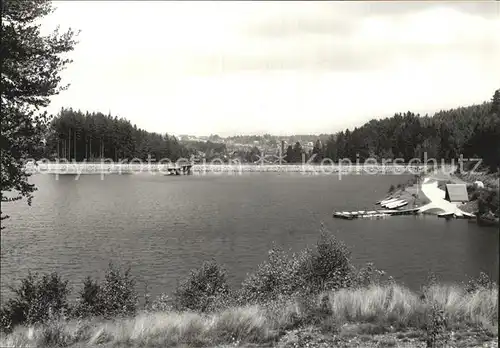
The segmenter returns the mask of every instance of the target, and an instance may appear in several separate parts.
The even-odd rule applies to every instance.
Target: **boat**
[[[391,202],[384,205],[384,207],[391,209],[395,209],[393,208],[404,202],[406,201],[402,200],[397,200],[392,202]]]
[[[383,206],[389,203],[399,200],[399,198],[393,198],[385,200],[384,200],[380,202],[380,205]]]
[[[408,203],[407,201],[402,201],[400,202],[391,204],[389,207],[389,208],[393,209],[397,209],[405,206],[409,204]]]
[[[395,201],[391,201],[387,203],[385,203],[380,206],[385,207],[386,207],[386,208],[390,206],[392,204],[396,202],[400,202],[402,200],[393,200]]]
[[[446,212],[444,213],[438,214],[438,218],[444,218],[449,219],[453,217],[454,215],[454,213],[452,212]]]
[[[347,213],[343,212],[334,212],[332,217],[344,219],[351,220],[354,218],[353,216]]]
[[[378,213],[381,214],[387,214],[391,215],[393,213],[397,212],[397,210],[391,209],[388,209],[384,210],[378,210]]]
[[[375,205],[378,205],[385,201],[386,201],[394,198],[391,196],[389,197],[387,197],[382,200],[380,200],[376,202],[375,201]]]
[[[471,219],[476,218],[476,215],[471,213],[465,212],[460,213],[462,214],[461,218],[466,219]]]

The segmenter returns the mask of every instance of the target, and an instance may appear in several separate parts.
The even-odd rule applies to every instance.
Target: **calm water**
[[[26,275],[29,270],[42,272],[57,271],[67,278],[75,288],[88,275],[101,277],[110,260],[130,265],[139,282],[139,291],[146,280],[153,295],[172,291],[178,279],[206,260],[213,258],[226,266],[232,283],[236,285],[265,258],[273,243],[296,250],[315,243],[321,222],[351,248],[354,261],[359,264],[371,261],[408,286],[418,289],[430,270],[438,273],[444,281],[460,281],[484,271],[498,279],[499,236],[495,228],[482,228],[464,220],[444,221],[434,216],[420,217],[394,217],[384,220],[338,220],[331,217],[332,210],[369,209],[377,199],[382,198],[390,185],[406,181],[404,176],[344,176],[341,181],[334,175],[313,176],[299,174],[256,173],[240,175],[217,175],[168,177],[148,174],[109,176],[101,181],[99,176],[81,176],[77,182],[73,176],[36,175],[31,180],[40,187],[30,208],[23,201],[3,205],[2,209],[11,216],[1,237],[1,290],[6,295],[7,287]]]

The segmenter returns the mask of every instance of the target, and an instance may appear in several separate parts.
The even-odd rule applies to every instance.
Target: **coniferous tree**
[[[22,161],[29,158],[38,159],[43,153],[43,140],[46,135],[47,114],[38,110],[49,105],[49,97],[57,94],[68,86],[61,85],[60,73],[71,60],[62,58],[62,54],[72,51],[75,45],[75,33],[71,30],[60,34],[58,30],[47,36],[41,34],[39,20],[53,11],[50,1],[44,0],[2,0],[1,27],[2,83],[1,154],[1,191],[0,195],[2,203],[26,197],[31,204],[32,194],[36,188],[28,182],[28,176]],[[1,216],[2,221],[7,216]]]

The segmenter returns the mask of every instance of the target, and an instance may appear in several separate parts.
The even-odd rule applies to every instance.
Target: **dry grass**
[[[449,325],[465,325],[482,327],[496,334],[498,327],[498,289],[481,289],[469,294],[460,287],[453,285],[434,285],[428,288],[423,299],[417,294],[399,285],[392,284],[383,286],[375,285],[361,289],[343,290],[324,294],[310,302],[309,307],[303,304],[304,299],[289,299],[264,306],[251,306],[232,308],[218,313],[207,315],[190,312],[170,312],[142,313],[131,319],[119,319],[112,321],[53,322],[44,326],[31,328],[19,327],[10,335],[0,339],[0,347],[36,347],[59,346],[91,347],[100,345],[129,347],[210,346],[225,344],[241,345],[251,343],[258,345],[268,345],[277,341],[280,332],[302,324],[311,325],[304,320],[321,315],[321,322],[314,322],[318,324],[328,321],[339,327],[343,326],[342,335],[372,335],[387,331],[400,331],[407,328],[421,330],[425,328],[426,318],[431,304],[435,303],[443,309]]]
[[[394,321],[399,323],[403,326],[410,326],[411,322],[412,316],[423,311],[425,304],[420,301],[417,295],[405,288],[397,285],[392,285],[388,286],[371,286],[366,289],[361,289],[352,291],[344,290],[329,294],[330,305],[334,316],[343,322],[373,322],[390,323]]]

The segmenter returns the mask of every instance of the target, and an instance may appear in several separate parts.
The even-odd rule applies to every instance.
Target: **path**
[[[421,186],[421,190],[423,193],[431,202],[421,207],[419,212],[423,213],[433,209],[441,210],[437,213],[454,213],[458,215],[465,213],[457,207],[457,203],[452,203],[446,200],[445,199],[445,191],[438,187],[438,180],[450,180],[456,183],[462,183],[464,182],[448,173],[454,172],[448,168],[447,170],[443,171],[438,170],[435,172],[429,174],[429,176],[425,178]]]

